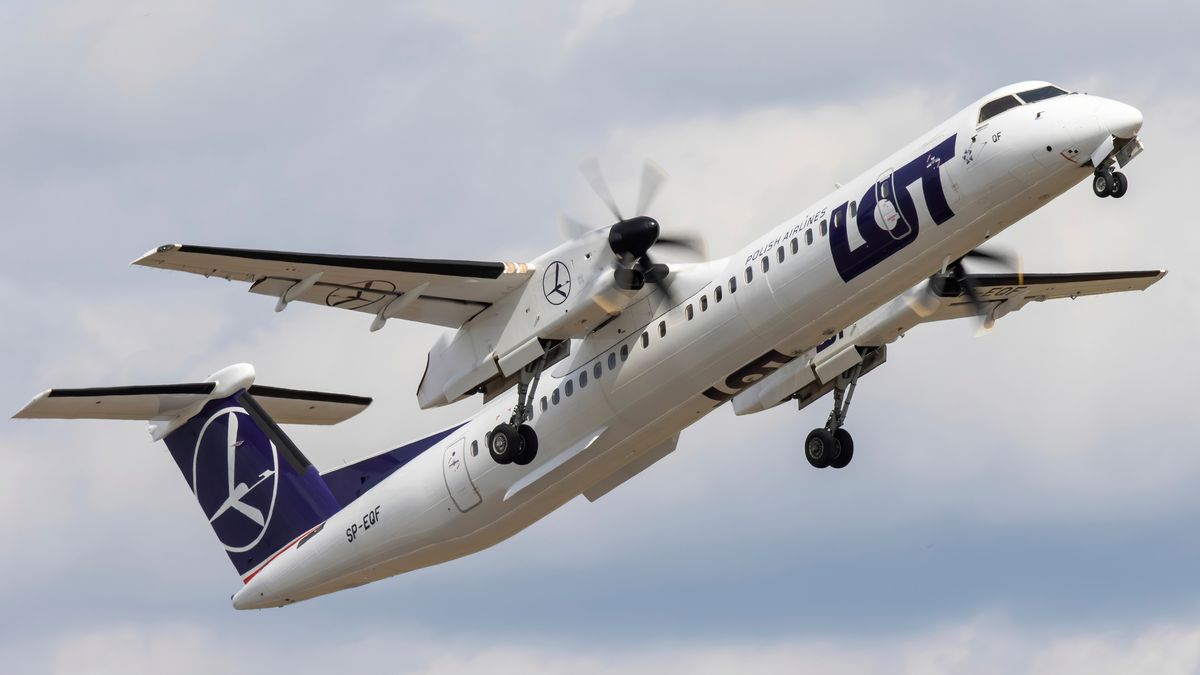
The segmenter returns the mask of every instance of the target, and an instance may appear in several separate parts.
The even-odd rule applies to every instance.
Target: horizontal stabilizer
[[[342,422],[365,410],[372,403],[372,398],[343,394],[289,389],[260,385],[252,385],[248,391],[276,422],[289,424],[330,425]]]
[[[219,371],[203,382],[194,383],[48,390],[39,395],[13,416],[20,419],[100,419],[149,421],[155,439],[162,438],[211,400],[229,396],[240,390],[247,390],[271,418],[278,423],[330,425],[344,421],[366,409],[373,399],[365,397],[323,392],[289,389],[253,384],[255,375],[253,367],[248,364],[238,364]]]
[[[26,419],[90,419],[149,420],[168,412],[184,408],[207,401],[215,386],[213,382],[183,384],[68,389],[52,389],[41,393],[12,417]]]

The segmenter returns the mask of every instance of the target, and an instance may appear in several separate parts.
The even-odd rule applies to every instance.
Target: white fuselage
[[[536,459],[528,465],[498,464],[488,454],[485,438],[498,422],[508,420],[516,395],[513,391],[492,401],[478,415],[328,520],[319,532],[255,572],[233,599],[238,609],[277,606],[358,585],[463,556],[511,536],[663,444],[769,371],[774,352],[788,359],[808,352],[1092,174],[1086,160],[1129,116],[1129,106],[1105,99],[1071,94],[1028,104],[979,123],[979,103],[972,105],[731,256],[675,270],[672,286],[676,305],[650,293],[573,347],[571,356],[551,369],[539,383],[531,422],[539,440]],[[862,225],[860,204],[887,202],[866,214],[876,226]],[[558,249],[532,263],[538,268],[562,256]],[[594,251],[601,253],[607,244],[597,236]],[[747,364],[766,364],[747,376]],[[986,99],[1028,84],[1004,88]],[[363,530],[364,516],[375,524]]]

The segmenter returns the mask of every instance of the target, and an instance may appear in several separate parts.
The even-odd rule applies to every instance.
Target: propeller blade
[[[636,215],[646,215],[651,204],[667,178],[665,171],[652,161],[648,160],[644,164],[638,196]]]
[[[625,220],[603,176],[599,162],[595,156],[591,156],[582,161],[579,168],[585,179],[596,194],[604,203],[619,222]]]
[[[696,254],[704,260],[708,260],[709,258],[706,244],[702,238],[698,236],[660,236],[656,241],[655,246],[664,246],[682,249]]]
[[[971,251],[964,255],[962,260],[969,259],[983,260],[990,261],[1011,269],[1018,269],[1020,264],[1020,259],[1017,255],[1007,252],[991,251],[980,248]]]
[[[559,227],[561,236],[565,239],[570,240],[579,238],[593,229],[587,225],[563,213],[559,213]]]

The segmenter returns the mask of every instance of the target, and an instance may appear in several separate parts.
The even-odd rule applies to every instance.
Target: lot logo
[[[942,161],[955,157],[956,135],[952,135],[932,149],[890,173],[886,174],[864,194],[858,203],[853,223],[847,224],[848,202],[834,208],[830,215],[832,226],[829,239],[834,262],[842,279],[847,282],[870,269],[917,239],[920,220],[917,205],[909,191],[910,186],[919,182],[928,214],[934,223],[940,225],[954,216],[945,196],[940,174]],[[853,245],[850,240],[850,226],[856,227],[859,235]]]
[[[274,510],[278,490],[279,476],[278,454],[274,445],[254,422],[244,408],[230,406],[215,412],[201,428],[193,454],[192,481],[193,492],[226,550],[233,554],[248,551],[258,544],[268,529]]]

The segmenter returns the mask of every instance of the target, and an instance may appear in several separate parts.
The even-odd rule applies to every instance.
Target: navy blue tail
[[[211,401],[182,427],[167,436],[165,442],[239,574],[244,575],[259,566],[276,552],[338,511],[340,506],[319,473],[251,396],[243,390],[232,396]]]

